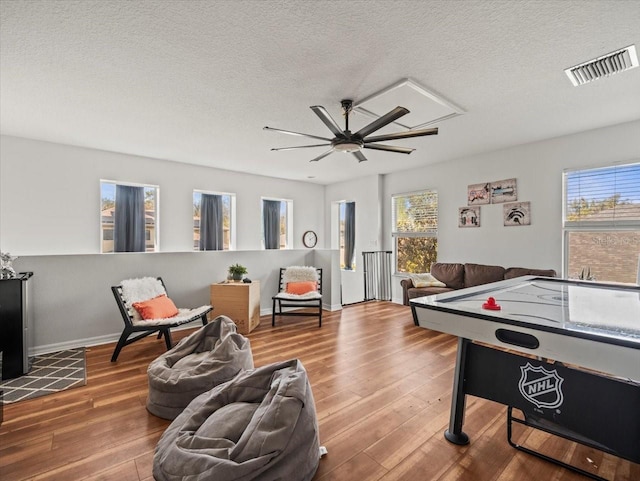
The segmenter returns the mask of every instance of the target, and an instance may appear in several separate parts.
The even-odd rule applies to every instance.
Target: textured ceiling
[[[640,0],[453,1],[401,0],[337,1],[276,0],[254,1],[132,1],[2,0],[0,15],[0,131],[5,134],[266,175],[328,184],[364,175],[396,171],[640,118],[640,68],[575,88],[563,73],[563,69],[634,43],[640,48]],[[440,135],[386,143],[417,148],[411,155],[366,150],[369,162],[358,164],[352,155],[336,153],[316,163],[307,162],[324,148],[271,153],[270,148],[313,143],[301,138],[261,130],[264,125],[331,138],[330,132],[308,106],[324,105],[341,126],[340,99],[362,99],[408,76],[466,110],[464,115],[438,124]],[[352,132],[372,120],[361,113],[350,119]]]

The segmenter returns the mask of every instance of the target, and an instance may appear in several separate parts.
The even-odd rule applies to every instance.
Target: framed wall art
[[[519,226],[530,225],[531,223],[530,202],[516,202],[514,203],[505,203],[503,207],[503,212],[504,226]]]
[[[459,208],[458,227],[480,227],[480,207],[476,206],[475,207],[465,207]]]
[[[512,178],[499,181],[495,181],[490,183],[491,199],[491,203],[494,204],[499,203],[512,202],[517,200],[517,188],[516,179]]]
[[[471,206],[476,205],[489,204],[491,199],[490,183],[484,183],[478,184],[468,185],[467,201],[467,205]]]

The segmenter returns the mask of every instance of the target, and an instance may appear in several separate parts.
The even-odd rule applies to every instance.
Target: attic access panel
[[[404,79],[374,94],[354,103],[354,109],[373,118],[378,118],[398,106],[406,107],[410,112],[394,122],[405,129],[416,129],[461,115],[465,111],[457,106],[416,83],[410,79]]]

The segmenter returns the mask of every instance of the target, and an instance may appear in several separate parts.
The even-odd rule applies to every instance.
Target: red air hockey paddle
[[[488,297],[487,302],[485,302],[482,306],[483,309],[490,310],[501,310],[501,306],[497,304],[495,298],[493,297]]]

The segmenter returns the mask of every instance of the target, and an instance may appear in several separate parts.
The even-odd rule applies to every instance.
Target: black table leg
[[[449,428],[445,431],[444,436],[449,442],[460,445],[465,445],[469,443],[469,438],[462,430],[464,420],[465,400],[466,400],[464,386],[465,365],[466,361],[467,347],[471,341],[461,337],[458,340],[458,345],[454,378],[450,419]]]

